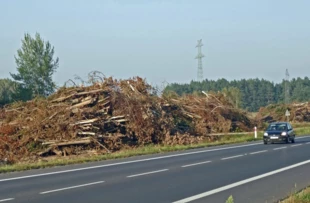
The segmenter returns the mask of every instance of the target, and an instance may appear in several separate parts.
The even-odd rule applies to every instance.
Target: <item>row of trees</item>
[[[56,86],[53,81],[52,77],[59,65],[59,58],[54,59],[54,49],[48,41],[46,42],[42,39],[38,33],[36,33],[33,39],[29,34],[25,34],[23,39],[21,48],[17,50],[17,56],[15,56],[15,60],[17,68],[17,74],[10,73],[12,79],[8,78],[0,79],[0,106],[16,101],[20,100],[24,101],[29,100],[35,97],[45,97],[49,95],[55,91]]]
[[[281,83],[275,83],[262,79],[246,79],[229,81],[225,79],[211,80],[206,80],[199,82],[193,81],[188,84],[179,84],[175,83],[168,85],[165,89],[165,91],[173,91],[180,95],[203,91],[223,91],[228,98],[238,107],[251,111],[257,111],[260,107],[265,106],[269,104],[276,103],[284,103],[284,91],[285,83],[284,79]],[[291,102],[295,101],[297,102],[301,102],[310,100],[310,81],[308,77],[302,78],[298,77],[288,81],[289,91],[289,97]]]

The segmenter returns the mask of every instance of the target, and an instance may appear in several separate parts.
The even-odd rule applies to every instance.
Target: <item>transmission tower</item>
[[[290,77],[288,70],[289,69],[286,69],[286,73],[285,76],[286,74],[285,81],[285,104],[289,104],[290,100],[289,96],[290,98],[289,89],[289,75]]]
[[[201,52],[201,47],[203,46],[202,41],[202,39],[198,40],[198,42],[196,46],[198,49],[198,53],[196,57],[194,58],[197,59],[198,59],[198,64],[197,79],[198,81],[202,81],[203,79],[203,72],[202,63],[202,59],[204,56]]]

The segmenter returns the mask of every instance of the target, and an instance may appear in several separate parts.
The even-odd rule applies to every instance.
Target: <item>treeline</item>
[[[12,78],[6,78],[0,79],[0,107],[7,104],[11,103],[15,101],[25,101],[30,100],[36,97],[45,97],[49,95],[55,91],[56,86],[53,80],[52,81],[52,76],[55,72],[58,67],[59,62],[58,58],[54,59],[54,49],[48,41],[45,42],[37,32],[33,39],[29,34],[25,34],[23,39],[21,48],[17,50],[17,54],[15,57],[15,61],[17,69],[17,73],[10,73]]]
[[[165,88],[165,92],[170,91],[175,91],[178,95],[189,94],[204,91],[206,92],[211,91],[223,91],[236,105],[238,107],[245,109],[249,111],[257,111],[260,107],[265,106],[269,104],[280,103],[285,103],[285,85],[286,81],[283,80],[281,83],[275,83],[262,79],[246,79],[229,81],[225,79],[211,80],[207,79],[201,82],[193,81],[188,84],[180,84],[174,83],[169,85]],[[308,77],[302,78],[297,77],[287,82],[289,91],[289,102],[302,102],[310,100],[310,81]]]

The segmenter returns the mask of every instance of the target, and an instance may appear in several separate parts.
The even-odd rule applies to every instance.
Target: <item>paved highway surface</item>
[[[273,202],[288,195],[291,191],[300,189],[310,185],[310,136],[298,137],[295,144],[283,144],[263,145],[262,141],[245,144],[228,145],[219,147],[206,148],[158,155],[144,156],[118,160],[68,166],[6,174],[0,174],[0,202],[42,202],[46,203],[65,202],[107,202],[116,203],[120,202],[149,203],[165,202],[172,203],[198,202],[223,203],[232,194],[236,203],[252,203]]]

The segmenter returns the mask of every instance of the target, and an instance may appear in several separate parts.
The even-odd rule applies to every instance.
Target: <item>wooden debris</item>
[[[34,100],[27,102],[6,107],[0,111],[0,160],[5,157],[10,157],[9,161],[13,163],[25,157],[32,157],[53,155],[68,156],[72,154],[82,154],[88,151],[97,151],[102,153],[102,149],[110,153],[126,148],[154,143],[159,144],[192,144],[200,141],[202,137],[212,133],[217,133],[233,131],[236,126],[240,129],[245,131],[252,128],[252,121],[239,110],[233,108],[233,105],[229,103],[221,93],[215,93],[203,92],[198,95],[173,96],[173,98],[155,96],[152,87],[141,78],[137,77],[129,80],[116,80],[112,78],[105,78],[89,86],[84,85],[80,87],[65,87],[61,88],[47,99]],[[304,115],[305,109],[300,105],[302,109],[298,110],[298,116]],[[46,147],[45,151],[41,149],[42,145]]]
[[[77,94],[73,94],[63,97],[58,98],[54,100],[52,100],[53,103],[58,102],[62,102],[66,100],[75,96]]]
[[[99,92],[103,92],[106,90],[102,89],[97,89],[95,90],[94,90],[86,92],[81,92],[76,94],[76,96],[82,96],[92,94],[101,93]]]
[[[97,134],[94,132],[79,132],[76,134],[81,135],[89,135],[94,136]]]
[[[77,122],[74,124],[77,125],[86,124],[93,123],[99,120],[98,118],[94,118],[96,119],[85,120]]]
[[[52,147],[56,146],[58,147],[62,146],[75,145],[86,144],[90,144],[92,142],[91,139],[92,138],[87,138],[89,139],[84,139],[72,141],[62,142],[46,142],[41,144],[43,145],[47,145]]]
[[[74,105],[68,108],[70,109],[79,108],[90,104],[93,103],[94,100],[91,98],[90,99],[80,103]]]

